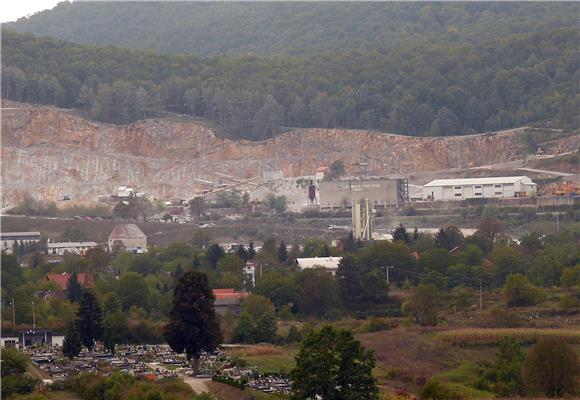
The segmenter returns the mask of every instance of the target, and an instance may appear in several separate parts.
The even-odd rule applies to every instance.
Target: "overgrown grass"
[[[438,338],[456,345],[466,346],[473,345],[497,345],[504,336],[513,336],[523,343],[532,343],[543,337],[556,337],[561,338],[570,343],[575,344],[580,343],[580,329],[550,329],[528,328],[499,328],[495,329],[475,328],[460,329],[445,331],[438,334]]]
[[[81,396],[80,398],[76,393],[64,391],[51,391],[45,394],[51,400],[81,400]]]
[[[486,399],[495,397],[493,393],[485,391],[479,390],[473,387],[477,381],[480,375],[480,368],[476,363],[470,362],[465,362],[455,368],[436,375],[435,378],[442,382],[461,398],[478,399]]]
[[[262,373],[271,372],[289,373],[294,368],[295,364],[294,358],[298,351],[298,347],[294,346],[286,346],[282,347],[270,346],[260,346],[252,346],[234,350],[231,351],[230,354],[239,358],[244,361],[250,366],[257,366],[258,371]]]

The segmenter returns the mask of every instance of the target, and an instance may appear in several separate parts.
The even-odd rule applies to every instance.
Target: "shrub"
[[[397,325],[383,318],[373,318],[368,321],[363,325],[362,330],[364,332],[375,332],[387,330],[395,328]]]
[[[239,381],[230,377],[221,375],[215,375],[213,376],[212,377],[212,381],[221,383],[229,385],[237,388],[241,390],[245,390],[245,381],[243,380]]]
[[[452,391],[448,386],[434,379],[430,379],[422,388],[419,394],[419,398],[422,400],[451,400],[460,399],[460,396]]]
[[[527,277],[521,274],[512,274],[507,277],[504,288],[504,292],[508,307],[522,307],[535,305],[540,303],[545,300],[545,295],[542,290],[531,284]]]
[[[548,396],[557,397],[562,397],[566,395],[573,395],[577,393],[577,380],[580,375],[580,364],[577,356],[574,350],[560,338],[544,338],[537,343],[531,350],[524,362],[522,370],[525,384],[530,391],[542,393]]]
[[[302,335],[298,329],[294,326],[291,326],[289,330],[286,341],[288,342],[286,343],[296,343],[301,341],[302,339]]]

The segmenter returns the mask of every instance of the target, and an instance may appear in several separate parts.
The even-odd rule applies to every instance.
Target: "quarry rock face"
[[[215,181],[215,172],[231,175],[241,179],[257,176],[261,178],[265,170],[282,170],[286,178],[312,174],[320,167],[329,165],[336,160],[342,160],[348,173],[358,173],[358,168],[352,165],[364,158],[368,164],[368,173],[376,175],[399,174],[479,166],[521,159],[526,155],[518,130],[489,134],[455,137],[418,138],[355,130],[337,129],[297,129],[263,142],[235,141],[218,138],[212,130],[194,121],[168,119],[153,119],[122,126],[96,123],[84,119],[69,111],[45,107],[32,107],[15,103],[4,109],[2,119],[2,206],[12,206],[27,192],[37,199],[57,200],[68,194],[76,200],[96,200],[98,196],[109,196],[120,185],[131,186],[156,198],[191,198],[200,187],[195,178]]]

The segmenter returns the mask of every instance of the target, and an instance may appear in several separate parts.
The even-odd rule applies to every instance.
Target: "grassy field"
[[[81,396],[80,398],[76,393],[63,391],[53,391],[46,393],[46,394],[50,400],[81,400]]]
[[[86,240],[104,243],[115,225],[119,223],[136,223],[147,236],[148,244],[159,245],[165,245],[177,242],[189,242],[193,237],[195,232],[201,230],[194,224],[184,224],[153,222],[139,222],[107,219],[100,221],[92,221],[57,218],[35,217],[1,216],[0,221],[4,232],[29,231],[40,231],[42,236],[49,237],[52,241],[59,240],[63,232],[69,228],[75,228],[84,233]],[[262,241],[273,234],[290,243],[301,242],[311,238],[322,238],[329,241],[343,236],[343,233],[328,230],[324,227],[312,227],[304,220],[289,225],[282,220],[270,221],[264,218],[252,220],[247,222],[227,221],[218,221],[215,227],[209,228],[203,228],[214,240],[223,241]]]
[[[465,346],[476,345],[497,345],[503,336],[513,336],[523,343],[531,343],[536,341],[542,337],[556,337],[564,339],[569,343],[575,344],[580,343],[580,329],[550,329],[528,328],[468,328],[464,329],[458,329],[445,331],[438,334],[438,338],[446,342],[456,345]]]
[[[299,350],[297,346],[285,346],[257,345],[255,346],[249,346],[237,349],[230,350],[229,352],[232,357],[238,358],[246,362],[248,366],[256,366],[259,372],[263,373],[274,372],[288,373],[295,367],[295,357]]]
[[[476,389],[470,385],[475,384],[481,373],[481,369],[476,362],[464,362],[455,368],[436,375],[434,377],[448,386],[448,388],[460,396],[460,398],[479,399],[487,399],[495,397],[493,393]]]

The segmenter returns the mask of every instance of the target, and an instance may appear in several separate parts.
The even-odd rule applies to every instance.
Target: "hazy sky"
[[[0,8],[0,22],[9,22],[30,14],[47,9],[52,8],[62,0],[4,0],[2,5]]]

